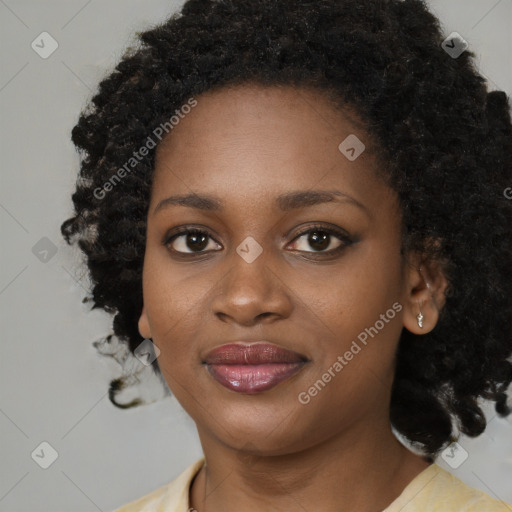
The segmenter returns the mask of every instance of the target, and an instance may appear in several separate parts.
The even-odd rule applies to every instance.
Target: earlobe
[[[143,306],[142,312],[138,322],[138,327],[139,333],[143,338],[147,338],[148,339],[152,338],[151,331],[149,324],[149,322],[145,308],[145,306]]]
[[[412,333],[420,335],[430,332],[435,328],[439,319],[440,313],[445,303],[445,291],[448,285],[447,279],[439,262],[428,262],[416,257],[416,261],[412,262],[408,270],[407,281],[407,299],[404,305],[403,326]]]

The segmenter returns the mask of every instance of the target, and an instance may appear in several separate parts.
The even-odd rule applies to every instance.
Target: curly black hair
[[[113,332],[133,350],[143,341],[137,329],[142,308],[142,274],[148,209],[156,148],[135,161],[134,156],[186,102],[205,91],[238,84],[283,85],[315,88],[356,109],[368,132],[378,143],[382,168],[399,198],[403,219],[403,251],[423,251],[429,259],[443,262],[449,282],[445,305],[435,330],[419,337],[404,329],[398,347],[389,417],[395,430],[428,455],[434,455],[455,438],[456,430],[474,438],[487,427],[479,399],[494,400],[496,411],[504,417],[510,413],[506,392],[512,378],[512,282],[510,268],[512,260],[512,203],[504,192],[512,183],[512,130],[509,99],[503,91],[489,91],[474,63],[475,54],[468,50],[456,57],[448,52],[440,24],[423,0],[187,0],[179,13],[137,35],[137,45],[128,47],[113,72],[99,83],[99,88],[72,131],[72,140],[82,157],[73,200],[75,214],[60,226],[67,243],[77,242],[86,257],[92,285],[92,305],[113,314]],[[134,170],[118,173],[129,160]]]

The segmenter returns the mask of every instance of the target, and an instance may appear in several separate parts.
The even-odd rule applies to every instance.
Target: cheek
[[[321,293],[318,287],[313,286],[313,280],[303,281],[304,296],[303,302],[307,304],[310,318],[320,326],[326,337],[320,335],[311,351],[317,363],[312,381],[324,378],[329,381],[327,394],[322,390],[323,399],[344,402],[347,396],[367,393],[370,400],[374,392],[372,382],[376,380],[388,384],[394,373],[394,356],[402,328],[401,279],[401,261],[396,255],[396,248],[392,251],[377,250],[369,245],[367,250],[359,252],[354,258],[348,259],[332,273]]]
[[[385,251],[369,244],[368,246],[347,258],[338,266],[327,272],[323,271],[322,281],[325,285],[319,286],[320,278],[319,274],[301,279],[301,288],[303,292],[302,302],[316,315],[321,318],[324,325],[331,327],[331,333],[341,333],[343,338],[353,337],[366,328],[371,326],[397,301],[401,299],[401,263],[395,251]]]
[[[195,332],[198,328],[198,317],[200,320],[200,310],[201,304],[198,299],[208,293],[207,285],[196,280],[187,279],[175,269],[168,269],[168,263],[153,255],[149,254],[144,263],[143,290],[145,308],[153,337],[153,341],[161,351],[160,364],[179,359],[185,348],[189,346]]]

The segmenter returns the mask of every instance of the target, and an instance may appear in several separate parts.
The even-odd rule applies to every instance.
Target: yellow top
[[[405,488],[402,492],[383,512],[512,512],[512,505],[492,498],[482,491],[472,488],[435,463],[429,466],[415,477]],[[204,463],[204,457],[191,465],[174,480],[144,496],[117,509],[113,512],[194,512],[189,503],[189,494],[190,484]]]

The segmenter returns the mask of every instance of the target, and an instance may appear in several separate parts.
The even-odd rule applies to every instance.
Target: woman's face
[[[144,308],[138,324],[141,335],[152,340],[161,352],[157,360],[170,389],[196,423],[201,439],[214,439],[237,450],[249,446],[263,454],[283,454],[303,449],[345,432],[388,425],[389,399],[394,370],[394,355],[403,324],[409,290],[406,271],[400,253],[400,216],[395,193],[376,177],[377,163],[369,138],[352,116],[335,109],[320,93],[303,89],[244,86],[207,93],[197,97],[197,105],[175,126],[157,150],[153,187],[148,217],[143,277]],[[167,200],[171,196],[188,196],[187,201]],[[201,234],[178,234],[188,229],[201,230]],[[246,342],[234,347],[217,348],[238,341]],[[261,339],[276,346],[253,343]]]

